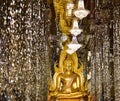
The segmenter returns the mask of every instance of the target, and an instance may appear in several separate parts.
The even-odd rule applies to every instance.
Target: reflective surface
[[[96,5],[95,10],[92,17],[94,17],[93,18],[90,29],[91,29],[92,33],[93,33],[90,48],[91,46],[91,58],[90,62],[91,64],[89,68],[91,72],[91,85],[92,93],[95,97],[96,96],[97,101],[119,101],[120,97],[120,89],[119,91],[120,85],[120,62],[120,21],[120,14],[119,9],[120,11],[120,6],[118,5],[117,0],[116,1],[116,3],[105,0],[101,1],[101,2],[98,0]],[[113,3],[115,4],[112,4]]]
[[[48,66],[49,62],[48,61],[48,49],[46,35],[47,35],[49,19],[49,9],[48,9],[45,1],[41,0],[0,0],[0,17],[1,15],[0,22],[0,100],[3,101],[46,101],[47,96],[43,96],[43,95],[47,95],[47,90],[43,90],[48,88],[47,87],[47,77],[49,77],[48,72],[49,71]]]
[[[59,50],[61,49],[58,43],[59,39],[61,33],[57,25],[52,18],[51,23],[48,23],[49,21],[49,10],[46,4],[47,4],[45,0],[0,0],[0,95],[0,100],[5,101],[26,101],[25,98],[29,101],[46,101],[47,95],[47,78],[50,72],[52,76],[54,72],[53,69],[53,65],[54,61],[58,60]],[[120,95],[120,42],[120,5],[119,0],[84,0],[88,2],[85,5],[91,8],[91,12],[90,19],[84,19],[81,25],[84,29],[80,36],[78,36],[78,42],[83,43],[83,48],[78,50],[78,56],[79,60],[84,61],[85,68],[83,70],[83,74],[85,75],[85,79],[89,79],[89,88],[92,92],[93,98],[99,101],[119,101]],[[49,24],[53,27],[51,29],[51,33],[55,35],[51,37],[49,42],[47,36],[50,33],[47,33]],[[91,51],[91,57],[87,60],[88,51]],[[49,58],[48,50],[49,49],[52,54],[50,54],[50,61]],[[49,70],[49,61],[51,65],[51,72]],[[58,29],[56,33],[55,27]],[[49,43],[50,49],[48,46]],[[89,74],[89,76],[86,75]]]

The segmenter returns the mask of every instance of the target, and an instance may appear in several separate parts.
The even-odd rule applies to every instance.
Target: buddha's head
[[[67,71],[72,71],[73,69],[73,60],[69,57],[67,57],[64,62],[64,69]]]

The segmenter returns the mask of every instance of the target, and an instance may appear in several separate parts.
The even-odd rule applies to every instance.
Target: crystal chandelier
[[[78,3],[78,9],[73,12],[74,14],[77,18],[76,18],[73,19],[73,25],[71,30],[70,28],[70,33],[73,35],[72,40],[67,46],[68,46],[68,49],[65,51],[69,54],[71,54],[78,50],[81,46],[82,48],[82,44],[79,44],[77,40],[77,35],[78,37],[79,33],[80,35],[83,30],[79,28],[78,21],[77,19],[78,17],[80,20],[87,16],[90,12],[90,11],[85,9],[84,5],[84,1],[83,0],[79,0]],[[69,3],[67,6],[68,10],[69,8],[72,12],[73,6],[74,8],[73,4],[70,5]]]
[[[83,30],[79,28],[77,19],[74,19],[73,23],[73,27],[70,31],[72,35],[76,36],[80,34]]]
[[[71,55],[71,53],[72,55],[75,51],[71,49],[67,49],[66,52]]]
[[[81,46],[82,48],[82,44],[79,44],[77,40],[77,38],[78,37],[74,36],[72,37],[72,41],[71,41],[69,45],[68,43],[68,50],[65,51],[69,54],[75,53],[73,52],[77,51]]]
[[[83,0],[79,0],[78,3],[78,9],[74,11],[74,14],[77,18],[82,19],[87,16],[90,12],[90,11],[85,9],[84,5],[84,1]]]

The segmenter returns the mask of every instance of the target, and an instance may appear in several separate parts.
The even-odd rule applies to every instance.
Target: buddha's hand
[[[55,92],[51,92],[50,95],[51,96],[57,96],[58,92],[54,91]]]
[[[58,92],[57,93],[55,90],[54,95],[57,96]]]

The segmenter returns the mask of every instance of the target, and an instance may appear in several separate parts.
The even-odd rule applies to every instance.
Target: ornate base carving
[[[89,101],[89,98],[87,97],[80,97],[76,98],[58,98],[57,101]]]

